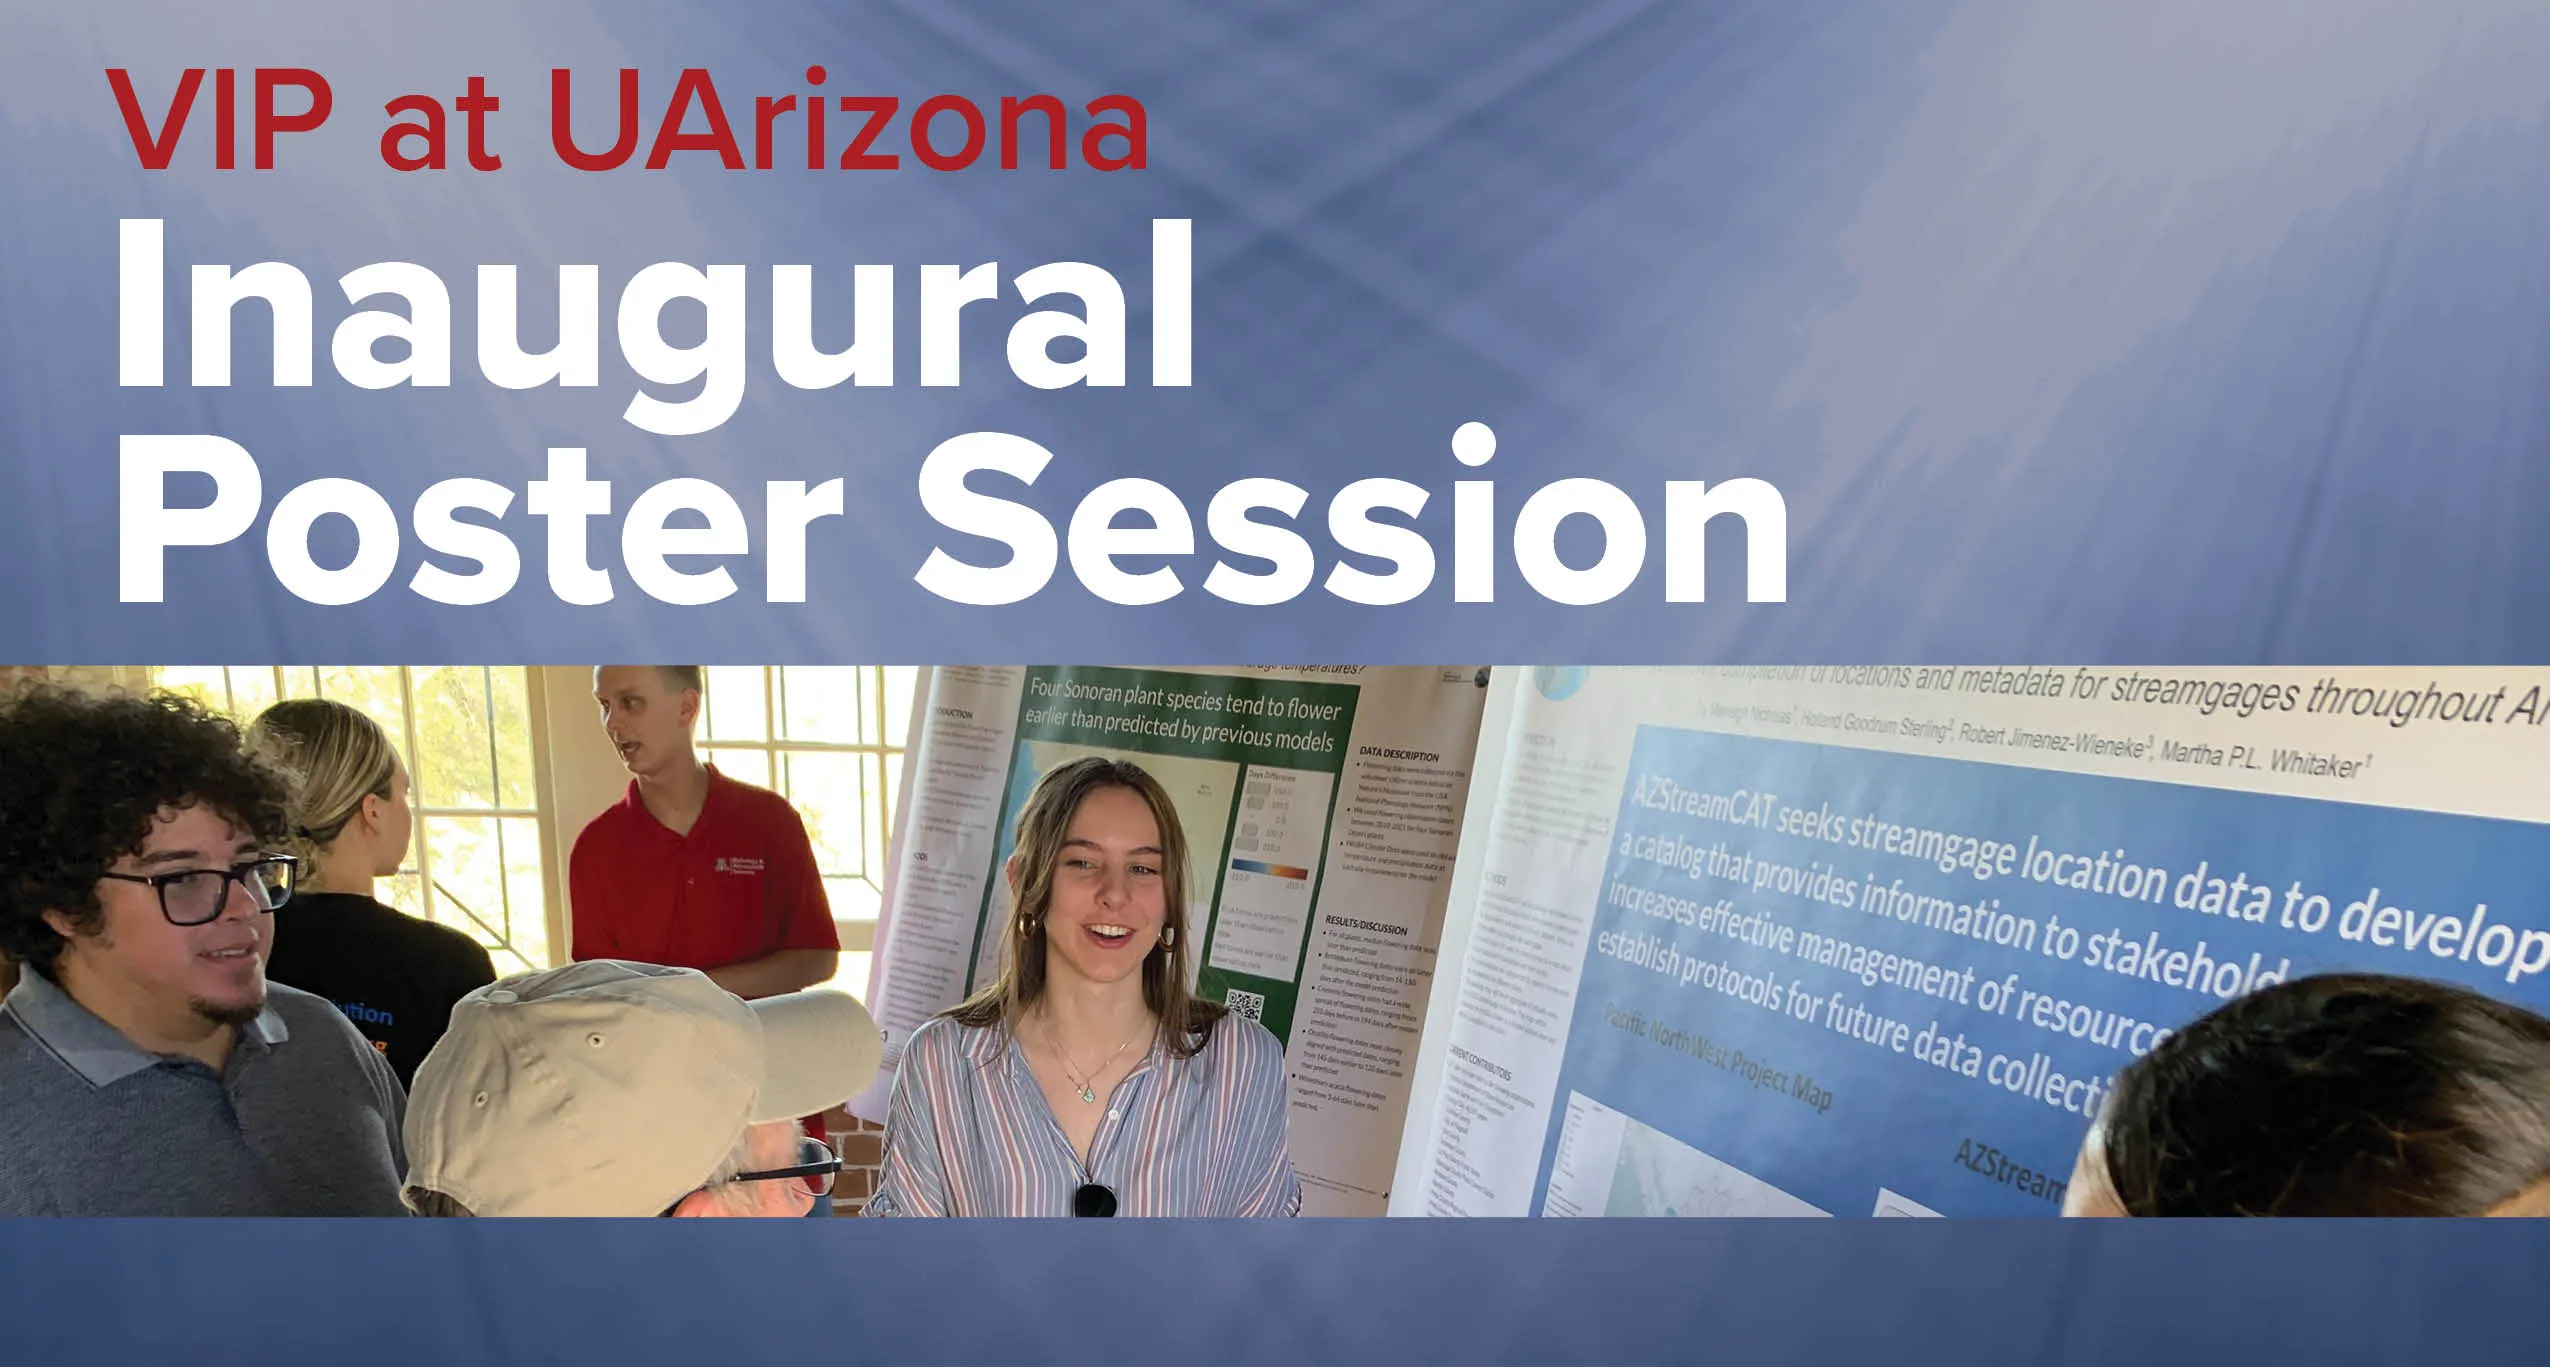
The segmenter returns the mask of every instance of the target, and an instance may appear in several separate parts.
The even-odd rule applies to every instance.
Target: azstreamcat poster
[[[2117,1069],[2229,995],[2290,976],[2348,967],[2444,978],[2549,1008],[2550,670],[1890,669],[1530,670],[1502,680],[1490,717],[1393,1213],[1501,1215],[2053,1215],[2080,1137]]]

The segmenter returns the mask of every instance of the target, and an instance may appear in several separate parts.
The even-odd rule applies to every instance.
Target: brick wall
[[[834,1197],[835,1215],[860,1215],[867,1199],[874,1193],[882,1158],[882,1127],[851,1116],[845,1110],[835,1109],[825,1115],[826,1127],[833,1143],[845,1161],[845,1167],[837,1179]]]

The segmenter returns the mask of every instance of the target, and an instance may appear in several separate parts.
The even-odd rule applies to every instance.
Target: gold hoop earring
[[[1164,951],[1172,949],[1175,943],[1175,930],[1171,927],[1164,927],[1159,942],[1159,947]]]

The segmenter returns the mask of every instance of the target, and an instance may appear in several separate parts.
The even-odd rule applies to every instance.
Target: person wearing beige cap
[[[840,1162],[821,1142],[803,1137],[796,1119],[837,1106],[870,1082],[878,1065],[882,1039],[866,1009],[849,995],[819,988],[745,1002],[693,969],[593,960],[499,980],[460,999],[444,1035],[417,1070],[406,1117],[406,1204],[423,1215],[649,1217],[658,1215],[802,1217],[831,1184]]]

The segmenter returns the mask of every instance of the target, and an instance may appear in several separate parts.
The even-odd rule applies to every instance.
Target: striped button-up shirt
[[[879,1188],[865,1213],[880,1216],[1070,1216],[1076,1188],[1094,1182],[1114,1191],[1120,1216],[1281,1217],[1297,1215],[1301,1196],[1285,1141],[1286,1087],[1282,1046],[1260,1023],[1234,1015],[1218,1020],[1202,1050],[1181,1060],[1158,1043],[1109,1095],[1085,1165],[1065,1136],[1009,1028],[970,1029],[944,1017],[930,1020],[910,1036],[893,1087]]]

